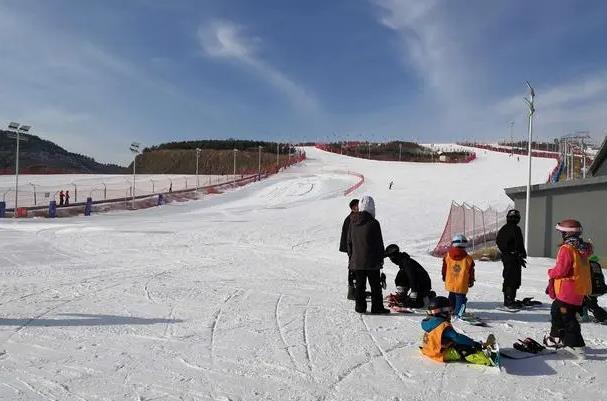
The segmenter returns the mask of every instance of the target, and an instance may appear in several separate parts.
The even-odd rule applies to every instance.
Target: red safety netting
[[[510,206],[502,210],[491,207],[484,209],[466,203],[460,204],[452,202],[449,215],[443,232],[435,248],[431,253],[435,256],[443,256],[447,251],[450,246],[453,236],[457,234],[463,234],[468,238],[469,244],[473,251],[478,248],[478,249],[493,245],[499,228],[506,222],[506,213],[512,207]]]

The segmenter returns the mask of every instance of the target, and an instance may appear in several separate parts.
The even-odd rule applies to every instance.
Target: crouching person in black
[[[373,198],[364,195],[359,202],[359,212],[352,216],[347,240],[348,252],[350,256],[349,265],[350,270],[354,271],[356,277],[355,284],[356,312],[365,313],[367,309],[367,304],[365,291],[367,279],[371,288],[371,299],[372,303],[371,314],[390,313],[389,309],[384,308],[380,272],[383,267],[384,247],[380,224],[375,218],[375,208]]]
[[[436,295],[431,289],[431,280],[427,272],[418,262],[413,259],[405,252],[400,252],[399,247],[395,244],[390,244],[385,251],[385,256],[389,258],[393,263],[400,267],[395,280],[398,301],[403,307],[420,308],[428,305],[429,301]]]

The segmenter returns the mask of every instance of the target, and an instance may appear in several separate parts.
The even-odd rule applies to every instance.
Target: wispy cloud
[[[489,61],[493,49],[478,49],[471,46],[473,35],[482,32],[481,26],[501,22],[497,19],[491,23],[491,15],[482,23],[461,10],[449,8],[447,2],[438,0],[419,1],[413,0],[371,0],[380,10],[378,22],[396,33],[401,39],[401,56],[407,66],[415,71],[421,82],[419,101],[427,103],[436,119],[423,127],[434,131],[443,130],[451,136],[481,135],[486,138],[498,138],[505,132],[506,122],[514,119],[521,123],[518,129],[523,131],[526,109],[522,99],[527,90],[523,82],[514,82],[516,95],[501,92],[494,83],[503,81],[504,76],[496,72]],[[607,70],[599,70],[568,81],[548,83],[536,83],[537,98],[536,131],[545,137],[562,135],[569,130],[583,128],[603,133],[607,124],[607,109],[603,108],[607,101]],[[464,29],[471,23],[474,29]],[[454,132],[454,127],[459,127],[459,132]]]
[[[262,44],[262,39],[245,33],[245,28],[230,21],[222,20],[199,26],[198,37],[203,52],[209,57],[235,61],[248,68],[276,89],[286,95],[295,106],[306,111],[318,111],[318,101],[306,89],[283,72],[264,60],[259,54],[259,50]]]

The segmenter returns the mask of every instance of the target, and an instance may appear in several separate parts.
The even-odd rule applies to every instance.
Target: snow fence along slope
[[[521,363],[507,362],[505,374],[485,377],[483,369],[457,364],[445,366],[419,357],[420,315],[396,316],[362,316],[353,312],[353,304],[346,300],[346,256],[337,252],[341,224],[349,209],[343,191],[356,183],[356,178],[336,171],[355,171],[365,175],[365,184],[351,196],[369,193],[376,198],[377,216],[383,227],[385,243],[396,242],[427,267],[440,294],[440,260],[426,255],[427,248],[440,233],[451,199],[498,204],[508,202],[501,187],[524,183],[525,168],[495,154],[479,152],[477,160],[467,165],[433,165],[355,160],[307,148],[309,160],[267,180],[201,200],[136,211],[50,221],[45,219],[0,222],[0,399],[19,400],[423,400],[495,399],[500,400],[605,399],[602,380],[607,370],[600,354],[585,362],[538,358]],[[497,263],[478,263],[478,281],[469,294],[471,309],[487,319],[503,345],[523,336],[538,337],[548,329],[548,309],[508,314],[492,309],[501,296],[501,266]],[[546,259],[530,259],[520,296],[544,296]],[[604,347],[605,327],[583,326],[588,345],[595,349]],[[459,329],[476,338],[486,337],[487,329],[463,326]],[[386,262],[389,290],[394,290],[395,267]],[[539,183],[553,165],[536,165]]]

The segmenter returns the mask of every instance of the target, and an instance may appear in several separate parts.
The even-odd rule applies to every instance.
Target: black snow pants
[[[514,302],[516,298],[516,293],[521,284],[521,265],[519,261],[510,257],[502,257],[503,267],[503,284],[502,291],[504,294],[504,305],[508,306]]]
[[[364,313],[367,311],[366,290],[366,283],[368,278],[371,291],[371,299],[372,303],[371,312],[381,311],[383,308],[383,302],[382,289],[380,281],[380,270],[355,270],[356,298],[356,303],[355,310],[359,313]]]
[[[583,303],[583,307],[587,308],[588,311],[592,313],[595,319],[600,322],[603,322],[607,320],[607,311],[599,306],[597,297],[593,296],[586,296]]]
[[[554,300],[551,307],[551,328],[550,335],[554,337],[559,337],[565,346],[572,347],[582,347],[586,345],[581,334],[581,327],[576,317],[576,313],[582,313],[582,307],[568,304],[559,300]]]

